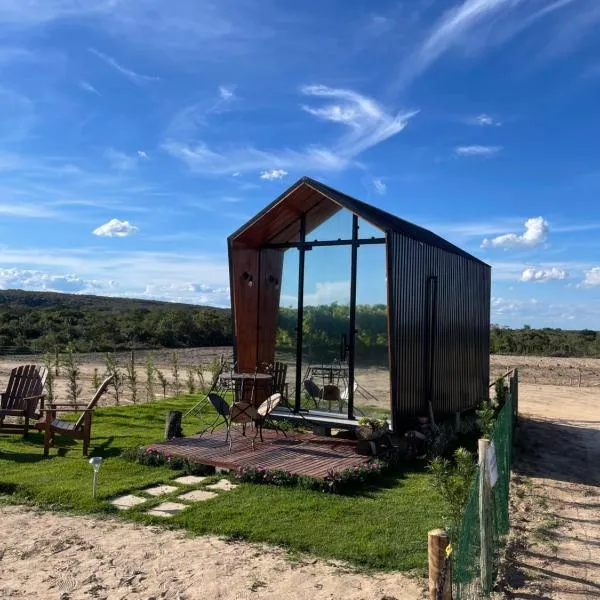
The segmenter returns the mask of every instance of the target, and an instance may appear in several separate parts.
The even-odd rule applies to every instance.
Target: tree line
[[[0,349],[12,352],[51,352],[71,346],[76,352],[109,352],[133,348],[180,348],[231,345],[233,336],[230,310],[181,304],[140,300],[13,290],[0,291]],[[492,324],[490,340],[490,353],[554,356],[600,357],[600,334],[592,330],[535,329],[526,325],[519,330]],[[331,357],[340,353],[343,335],[348,333],[349,306],[334,303],[327,305],[304,307],[303,332],[306,352],[315,356]],[[385,357],[387,350],[387,307],[383,304],[357,306],[356,322],[357,326],[356,346],[358,358]],[[296,344],[297,310],[281,307],[276,341],[278,350],[294,350]]]

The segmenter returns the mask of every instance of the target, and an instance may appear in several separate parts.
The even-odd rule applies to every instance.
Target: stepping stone
[[[187,505],[175,502],[165,502],[146,512],[146,514],[167,518],[172,517],[179,512],[187,508]]]
[[[155,497],[171,493],[176,491],[180,488],[174,486],[166,485],[161,485],[153,487],[142,490],[142,493],[145,493]]]
[[[218,493],[201,490],[194,490],[178,496],[178,500],[185,500],[194,502],[205,501],[217,497]]]
[[[128,495],[119,496],[110,501],[111,504],[120,510],[126,510],[141,504],[145,503],[148,499],[142,497],[128,494]]]
[[[222,479],[216,483],[211,485],[206,486],[208,489],[225,491],[229,491],[236,488],[238,486],[233,484],[228,480]]]
[[[185,476],[179,477],[173,480],[176,483],[184,485],[195,485],[201,483],[207,478],[205,477],[191,475]]]

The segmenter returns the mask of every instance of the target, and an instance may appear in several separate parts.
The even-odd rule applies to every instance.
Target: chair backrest
[[[321,390],[315,382],[311,379],[304,380],[304,387],[307,392],[312,399],[319,399],[321,395]]]
[[[106,391],[109,385],[114,378],[114,374],[107,377],[102,383],[97,390],[93,397],[90,401],[86,407],[86,410],[93,410],[101,397]],[[85,416],[85,411],[80,416],[75,425],[75,429],[80,429],[83,425],[84,420]]]
[[[20,410],[25,410],[28,405],[25,399],[28,398],[42,395],[47,375],[47,371],[46,367],[39,367],[35,365],[22,365],[12,369],[6,389],[2,396],[1,403],[1,409]],[[29,404],[31,414],[28,416],[34,416],[37,409],[37,405]]]
[[[268,398],[258,407],[257,411],[258,415],[264,418],[281,402],[282,398],[282,394],[278,393],[275,393]]]
[[[277,361],[274,364],[272,371],[273,380],[272,381],[272,389],[274,393],[279,393],[283,395],[285,393],[285,389],[287,374],[287,364],[282,362]]]
[[[230,409],[229,405],[223,398],[223,397],[215,393],[209,393],[208,398],[211,403],[219,415],[223,417],[228,417],[230,413]]]

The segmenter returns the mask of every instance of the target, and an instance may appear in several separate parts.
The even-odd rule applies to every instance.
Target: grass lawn
[[[343,559],[361,567],[391,570],[415,570],[420,574],[425,574],[426,564],[427,531],[442,524],[441,505],[429,486],[429,476],[420,469],[411,468],[402,473],[386,476],[375,485],[348,495],[333,495],[301,489],[245,484],[210,501],[195,504],[168,521],[145,515],[141,508],[117,514],[122,518],[182,528],[194,534],[218,534],[232,538],[280,545],[292,551],[308,552],[321,557]],[[97,409],[94,418],[91,454],[105,457],[100,474],[97,500],[91,497],[92,469],[81,453],[81,443],[59,438],[50,458],[44,460],[42,436],[34,431],[25,442],[20,435],[0,434],[0,499],[5,502],[34,504],[43,507],[80,513],[115,514],[119,512],[107,502],[115,495],[140,490],[152,484],[163,483],[181,474],[168,468],[138,465],[119,457],[123,449],[162,440],[165,412],[169,409],[187,409],[196,399],[180,398],[133,406]],[[184,425],[184,433],[189,434],[201,428],[200,419],[193,419]]]

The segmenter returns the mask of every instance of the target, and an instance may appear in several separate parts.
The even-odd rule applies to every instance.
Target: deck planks
[[[296,433],[287,437],[276,431],[270,430],[263,430],[264,443],[257,438],[254,451],[251,444],[253,432],[244,437],[237,431],[233,431],[233,443],[231,453],[223,430],[218,430],[213,433],[175,439],[152,445],[147,447],[165,453],[211,466],[236,470],[243,467],[264,468],[272,470],[284,470],[296,475],[324,478],[329,472],[336,472],[368,463],[368,457],[357,454],[355,450],[356,442],[349,440],[319,437],[308,433]]]

